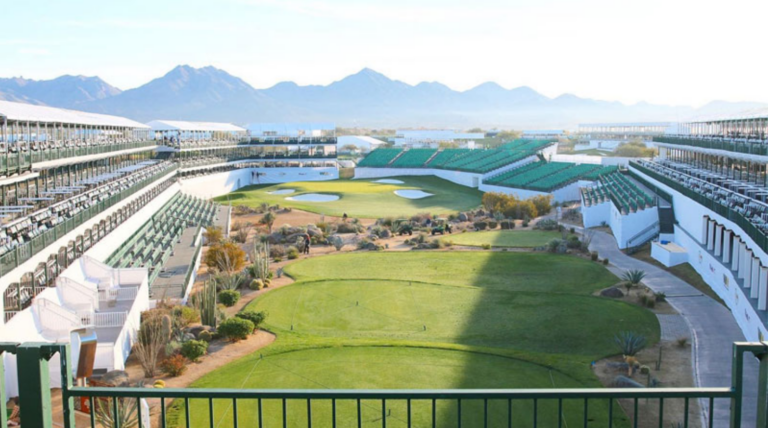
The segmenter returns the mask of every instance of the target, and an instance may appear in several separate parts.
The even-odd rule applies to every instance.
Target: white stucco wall
[[[518,198],[525,199],[541,195],[552,195],[555,202],[562,202],[578,200],[580,199],[580,188],[591,184],[593,183],[590,181],[578,181],[556,190],[550,193],[532,190],[513,188],[489,184],[481,184],[479,190],[486,192],[498,192],[517,196]]]
[[[186,194],[207,199],[223,195],[252,184],[266,184],[305,181],[320,181],[338,179],[338,170],[334,167],[286,167],[284,168],[247,168],[201,176],[181,180],[181,190]],[[257,177],[253,174],[257,171],[261,175]]]
[[[629,240],[635,238],[638,233],[642,232],[659,221],[658,210],[656,206],[624,215],[610,202],[610,214],[609,225],[620,249],[624,249],[631,245],[636,245],[645,238],[648,238],[659,230],[657,226],[654,230],[650,230],[637,237],[637,242],[630,243]]]
[[[612,202],[608,200],[601,203],[588,206],[581,204],[581,210],[584,227],[589,228],[596,227],[609,224],[611,213],[611,208]]]
[[[382,178],[386,177],[409,176],[435,176],[464,186],[477,188],[481,183],[483,176],[482,174],[426,168],[367,168],[363,167],[355,169],[355,179]]]

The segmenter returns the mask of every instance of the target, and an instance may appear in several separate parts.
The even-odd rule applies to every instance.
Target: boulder
[[[605,289],[600,292],[600,295],[604,297],[617,298],[621,298],[625,295],[623,291],[622,291],[617,287],[611,287],[606,289]]]
[[[384,229],[380,232],[381,238],[387,239],[386,238],[391,238],[391,234],[389,230],[389,229]]]
[[[113,371],[109,371],[100,377],[99,382],[108,385],[116,387],[129,386],[129,377],[127,371],[117,370]]]
[[[623,388],[645,388],[645,386],[634,380],[628,377],[624,376],[618,376],[613,380],[614,387]]]
[[[468,221],[468,217],[465,213],[461,212],[463,213],[459,213],[458,216],[459,221],[464,222]]]
[[[213,327],[204,325],[196,325],[198,326],[189,327],[187,330],[188,333],[191,334],[197,339],[202,331],[208,331],[209,333],[214,331]]]

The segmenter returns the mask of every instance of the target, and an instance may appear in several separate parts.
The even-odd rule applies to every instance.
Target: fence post
[[[25,428],[52,428],[52,408],[50,388],[49,359],[59,352],[63,367],[62,379],[69,374],[69,383],[62,385],[62,392],[71,384],[71,373],[69,373],[69,345],[57,345],[46,343],[25,343],[17,346],[17,364],[19,391],[19,399],[20,415]],[[65,422],[70,427],[74,427],[74,414],[71,410],[72,399],[66,400],[63,393],[63,402]]]
[[[757,412],[756,427],[768,427],[768,353],[764,352],[756,355],[759,359],[758,392]]]

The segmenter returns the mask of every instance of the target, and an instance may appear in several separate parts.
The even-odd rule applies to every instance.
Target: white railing
[[[127,319],[128,313],[125,311],[121,312],[96,312],[94,315],[94,326],[97,328],[118,327],[122,327],[125,323]]]
[[[6,323],[14,316],[20,312],[18,311],[5,311],[5,323]]]
[[[136,298],[138,291],[138,287],[120,287],[116,288],[112,288],[105,290],[99,290],[99,299],[101,302],[118,301],[132,301]]]

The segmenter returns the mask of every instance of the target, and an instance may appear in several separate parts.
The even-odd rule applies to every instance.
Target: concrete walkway
[[[665,292],[668,301],[685,319],[691,331],[693,349],[694,377],[699,387],[727,387],[731,385],[732,347],[733,342],[746,340],[744,336],[727,308],[706,296],[687,283],[668,272],[655,266],[626,255],[618,249],[615,239],[608,233],[593,230],[594,234],[589,250],[597,251],[601,258],[608,258],[610,263],[609,269],[620,277],[626,270],[639,269],[647,272],[643,283],[656,292]],[[755,358],[745,357],[744,384],[744,408],[742,426],[756,426],[758,364]],[[729,403],[724,400],[715,400],[714,421],[717,427],[729,427]],[[702,408],[706,410],[707,405],[703,403]]]

